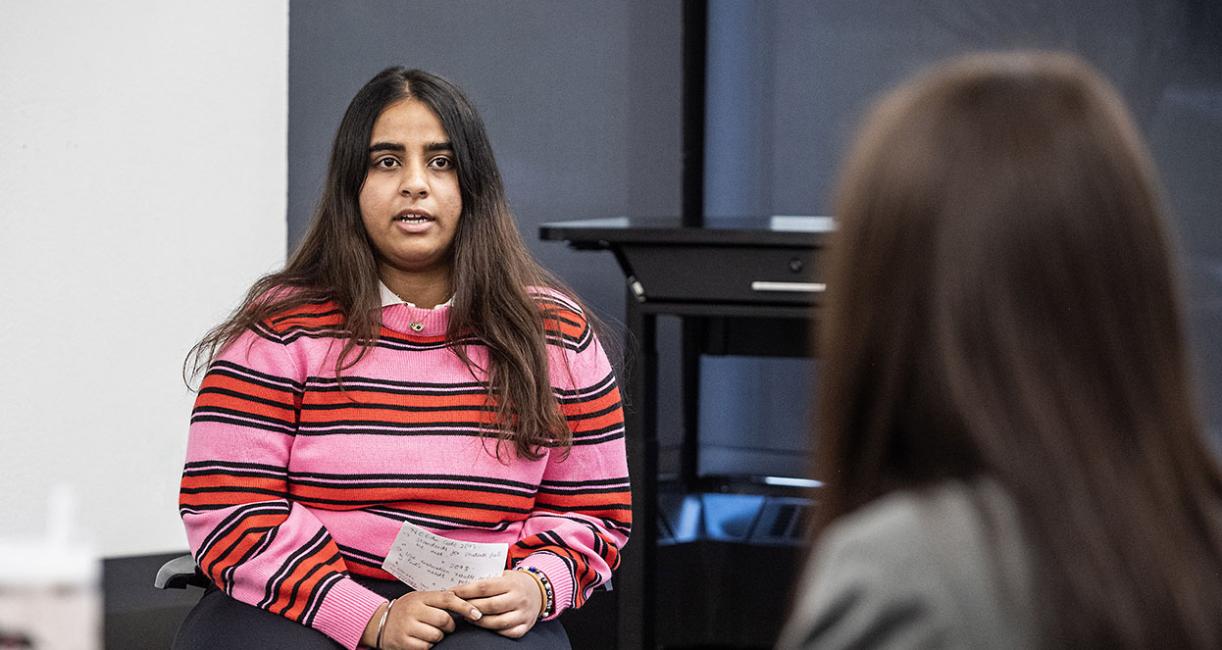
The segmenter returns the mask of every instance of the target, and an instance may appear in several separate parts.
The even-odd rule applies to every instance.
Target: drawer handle
[[[789,292],[812,293],[820,293],[826,291],[826,283],[781,282],[753,281],[750,286],[753,291],[766,292]]]

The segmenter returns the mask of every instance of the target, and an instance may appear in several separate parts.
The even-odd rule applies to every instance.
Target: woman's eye
[[[392,168],[398,165],[398,161],[392,157],[385,157],[375,161],[373,166],[386,169]]]
[[[433,168],[440,170],[447,170],[452,169],[454,165],[452,160],[447,157],[439,157],[431,160],[430,163]]]

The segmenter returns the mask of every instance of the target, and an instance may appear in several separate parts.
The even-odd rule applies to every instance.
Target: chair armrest
[[[184,589],[190,586],[206,587],[208,583],[207,579],[199,570],[193,557],[188,554],[174,558],[162,565],[158,571],[154,581],[155,589]]]

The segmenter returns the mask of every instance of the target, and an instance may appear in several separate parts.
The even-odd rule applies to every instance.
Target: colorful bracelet
[[[553,588],[549,579],[543,571],[533,566],[517,566],[516,570],[527,572],[536,580],[541,587],[544,598],[544,606],[538,617],[541,620],[553,615],[555,612],[555,601]]]
[[[379,621],[376,638],[375,646],[378,650],[382,650],[382,644],[384,629],[390,612],[397,600],[397,598],[390,600]]]

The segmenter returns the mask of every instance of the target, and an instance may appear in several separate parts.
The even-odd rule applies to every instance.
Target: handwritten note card
[[[404,522],[382,565],[384,569],[414,589],[421,591],[430,591],[448,589],[461,584],[484,578],[500,576],[505,566],[508,543],[483,543],[454,540],[439,536],[410,523]]]

